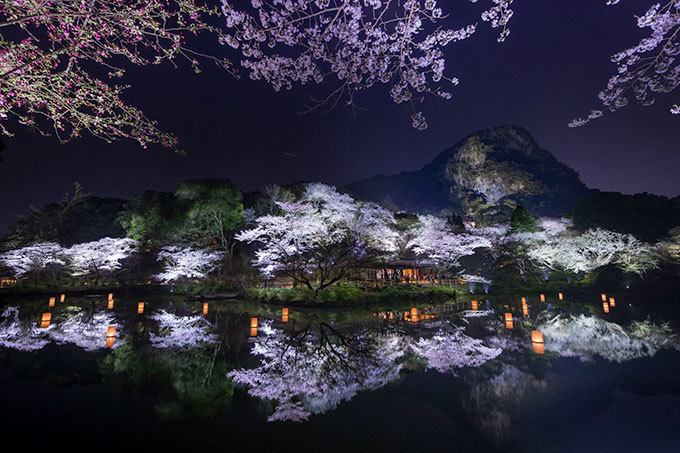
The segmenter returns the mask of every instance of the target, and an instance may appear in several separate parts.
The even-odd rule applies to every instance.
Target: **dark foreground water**
[[[475,311],[470,300],[424,305],[394,305],[360,309],[297,309],[229,301],[204,303],[163,296],[146,297],[115,296],[77,297],[66,294],[63,304],[57,293],[52,308],[48,297],[2,300],[0,324],[0,395],[3,415],[0,431],[5,446],[15,439],[30,450],[64,446],[77,451],[149,450],[180,451],[591,451],[680,452],[680,358],[677,320],[672,309],[652,309],[653,305],[616,294],[615,305],[605,314],[599,294],[566,296],[561,303],[554,294],[541,303],[537,294],[528,294],[527,316],[519,298],[479,298]],[[542,332],[545,343],[531,343],[534,330]],[[511,314],[512,324],[506,323],[505,313]]]

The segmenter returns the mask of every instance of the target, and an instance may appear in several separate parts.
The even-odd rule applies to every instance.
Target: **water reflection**
[[[103,379],[126,393],[155,396],[157,413],[167,418],[196,417],[216,417],[230,405],[234,384],[265,412],[267,421],[304,421],[316,414],[328,414],[360,393],[392,388],[413,374],[432,373],[443,377],[450,387],[460,386],[458,399],[464,413],[498,447],[510,438],[519,407],[528,399],[552,390],[559,378],[549,366],[561,357],[572,357],[591,362],[601,359],[615,363],[653,356],[663,349],[678,349],[678,340],[669,325],[646,320],[616,324],[600,312],[598,293],[591,296],[596,302],[595,315],[574,315],[533,306],[529,317],[527,298],[489,302],[483,310],[469,299],[445,304],[409,306],[394,305],[376,309],[318,310],[277,307],[233,301],[204,303],[158,296],[144,297],[145,303],[119,295],[113,308],[113,295],[90,299],[70,296],[67,303],[47,308],[44,300],[20,301],[4,308],[0,322],[0,346],[9,350],[36,353],[32,360],[42,360],[41,349],[75,347],[81,350],[80,360],[94,360]]]

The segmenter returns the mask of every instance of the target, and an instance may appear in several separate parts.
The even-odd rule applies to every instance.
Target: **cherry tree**
[[[227,70],[231,67],[228,62],[192,49],[187,43],[188,38],[203,32],[221,36],[220,28],[210,24],[209,16],[219,16],[219,9],[204,6],[193,0],[135,0],[129,1],[107,0],[56,0],[46,1],[23,0],[1,2],[0,7],[0,94],[0,132],[11,135],[12,129],[7,120],[11,117],[17,123],[45,134],[54,134],[63,143],[86,132],[108,141],[129,138],[144,146],[151,142],[170,147],[178,145],[174,135],[162,131],[138,109],[125,103],[121,96],[125,86],[112,84],[97,74],[108,72],[108,79],[119,79],[126,73],[123,64],[143,66],[184,59],[198,72],[199,59],[210,59]]]
[[[182,248],[175,246],[169,246],[161,249],[156,260],[164,262],[164,271],[153,276],[154,279],[166,283],[176,281],[182,279],[199,279],[204,278],[210,273],[217,269],[224,256],[224,252],[200,249],[196,249],[189,247]]]
[[[49,242],[44,242],[9,251],[0,255],[0,264],[11,269],[17,279],[25,278],[30,275],[34,275],[38,276],[43,272],[51,270],[49,269],[62,268],[67,264],[68,259],[67,250],[55,243]]]
[[[50,326],[46,329],[41,329],[37,327],[35,320],[21,320],[19,317],[19,308],[16,306],[8,306],[3,312],[1,316],[0,327],[0,346],[23,351],[33,351],[41,349],[50,342],[47,336],[47,329],[54,327]]]
[[[460,265],[460,259],[464,256],[473,255],[477,249],[491,247],[492,243],[485,237],[466,233],[456,234],[446,219],[430,215],[420,215],[419,220],[420,225],[416,237],[408,244],[416,254],[426,256],[435,263],[439,272],[447,272]]]
[[[612,112],[628,104],[631,98],[643,105],[650,105],[654,103],[654,94],[673,92],[680,84],[680,68],[675,59],[680,51],[680,3],[676,0],[667,0],[661,3],[652,3],[646,13],[636,17],[638,28],[649,30],[649,35],[640,40],[637,44],[614,54],[610,59],[617,67],[616,74],[610,77],[606,87],[599,94],[599,98],[605,108]],[[604,115],[603,110],[592,110],[587,117],[574,119],[569,123],[569,127],[578,127]],[[680,105],[676,104],[669,109],[674,114],[680,114]],[[607,0],[608,5],[618,4],[621,0]]]
[[[338,86],[322,99],[313,99],[306,111],[332,107],[342,103],[356,108],[356,93],[379,84],[389,85],[391,99],[398,104],[405,103],[410,106],[413,128],[425,129],[427,124],[423,114],[416,106],[426,94],[447,100],[452,97],[450,89],[458,84],[458,79],[445,73],[446,66],[443,49],[451,43],[468,39],[476,30],[478,24],[468,24],[456,29],[441,27],[446,14],[435,0],[305,0],[301,1],[277,0],[270,2],[251,0],[251,8],[236,7],[229,0],[222,0],[223,10],[230,33],[222,38],[221,42],[239,50],[243,56],[242,66],[250,71],[251,79],[265,81],[276,90],[293,88],[293,84],[322,83],[332,75]],[[508,23],[513,14],[510,6],[513,0],[494,0],[481,15],[482,20],[501,30],[498,42],[503,41],[509,34]]]
[[[48,331],[49,337],[59,344],[70,343],[75,345],[87,351],[94,351],[106,348],[106,338],[109,327],[114,326],[117,332],[115,341],[111,347],[116,348],[126,343],[121,334],[124,326],[111,312],[105,312],[91,313],[83,311],[76,311],[78,312],[68,313],[62,321],[54,323],[54,327]]]
[[[347,195],[338,193],[334,187],[316,183],[307,185],[300,200],[293,202],[277,202],[281,215],[267,215],[259,217],[254,228],[243,231],[235,237],[240,241],[261,244],[253,262],[267,279],[279,273],[291,278],[296,282],[318,292],[343,278],[349,270],[366,261],[396,253],[398,236],[393,228],[396,222],[390,212],[375,204],[356,201]]]
[[[76,244],[65,251],[69,258],[70,273],[74,276],[95,275],[98,280],[103,273],[109,273],[122,268],[122,261],[130,257],[137,249],[137,241],[127,238],[113,238],[107,237],[95,241],[84,243]]]

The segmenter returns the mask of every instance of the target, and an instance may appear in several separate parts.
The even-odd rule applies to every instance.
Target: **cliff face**
[[[387,176],[378,176],[350,183],[343,189],[357,198],[393,204],[399,209],[412,212],[429,213],[452,212],[482,223],[506,220],[518,203],[524,206],[534,215],[560,215],[572,207],[575,202],[588,191],[575,171],[556,160],[550,152],[541,148],[526,130],[513,126],[503,126],[473,133],[446,150],[420,170]]]

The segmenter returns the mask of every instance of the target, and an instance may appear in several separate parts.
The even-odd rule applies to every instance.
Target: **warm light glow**
[[[209,304],[207,303],[203,303],[203,314],[206,315],[208,314],[208,308]]]
[[[113,309],[114,307],[114,301],[113,299],[109,299],[108,302],[108,309]]]
[[[109,338],[115,337],[116,327],[114,326],[109,326],[107,329],[106,337]]]
[[[414,307],[413,309],[412,307],[410,311],[411,317],[414,317],[418,315],[418,309]]]
[[[472,310],[477,311],[478,309],[478,301],[474,300],[471,302],[472,308]]]
[[[528,316],[529,312],[528,310],[528,306],[526,302],[522,302],[522,308],[523,314],[524,316]]]
[[[282,311],[282,322],[288,322],[289,318],[289,309],[287,308],[283,308]]]
[[[526,303],[527,299],[526,297],[522,297],[521,299],[522,303]]]
[[[145,303],[143,302],[139,302],[138,305],[137,312],[138,314],[142,314],[144,311],[144,307]]]
[[[603,302],[603,309],[604,313],[609,313],[609,304],[607,302]]]
[[[108,300],[113,300],[113,293],[109,293],[108,296]]]
[[[409,313],[408,312],[404,312],[404,320],[408,320]]]
[[[533,330],[531,336],[532,343],[544,343],[544,340],[542,332],[537,330]]]
[[[253,317],[252,319],[251,317],[250,325],[251,329],[254,328],[256,329],[258,326],[258,319],[257,317]]]
[[[52,314],[50,313],[43,313],[42,316],[41,320],[41,324],[40,326],[41,328],[45,328],[49,327],[51,319]]]
[[[561,292],[559,292],[558,294],[558,298],[561,302],[564,298],[563,293]]]
[[[65,300],[65,294],[61,294],[60,297],[60,303],[63,303]]]
[[[256,328],[258,327],[251,327],[250,332],[250,336],[253,337],[257,336],[258,329]]]
[[[513,317],[511,313],[505,313],[505,319],[506,323],[508,321],[512,321],[513,319]]]
[[[545,302],[545,296],[544,294],[540,294],[540,300],[541,302]]]
[[[511,329],[513,329],[513,323],[512,319],[508,320],[506,318],[505,324],[506,328]]]
[[[614,297],[610,297],[609,300],[609,304],[611,307],[615,307],[615,299]]]
[[[112,348],[113,345],[115,341],[115,337],[107,337],[105,347],[108,348]]]
[[[55,297],[50,297],[49,300],[49,307],[54,307],[56,299]]]
[[[601,300],[604,302],[608,301],[607,300],[607,295],[603,293],[602,295],[601,293]]]
[[[545,353],[544,344],[545,343],[532,343],[533,347],[533,351],[537,354],[541,355]]]

